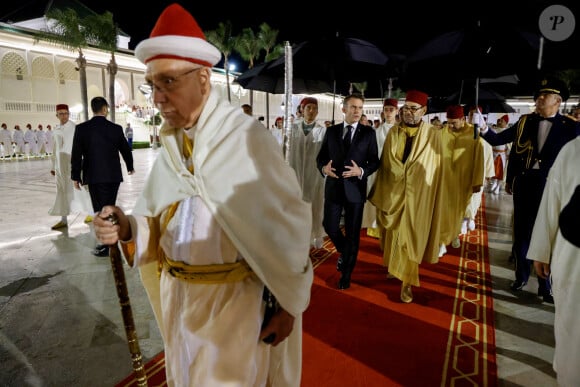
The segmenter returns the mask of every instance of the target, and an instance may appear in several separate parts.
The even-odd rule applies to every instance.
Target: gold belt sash
[[[175,261],[166,256],[162,249],[159,249],[162,255],[162,260],[163,268],[172,276],[178,279],[198,284],[214,284],[229,283],[241,281],[248,277],[256,275],[255,274],[245,260],[238,261],[234,263],[215,264],[207,265],[190,265],[180,261]]]

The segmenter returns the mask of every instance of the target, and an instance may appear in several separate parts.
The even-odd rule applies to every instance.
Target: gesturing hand
[[[351,160],[352,165],[345,165],[345,169],[342,174],[343,178],[356,177],[360,177],[362,174],[362,170],[357,164],[354,160]]]
[[[339,178],[338,177],[335,173],[336,169],[332,167],[332,160],[331,160],[323,167],[323,171],[325,175],[335,178]]]

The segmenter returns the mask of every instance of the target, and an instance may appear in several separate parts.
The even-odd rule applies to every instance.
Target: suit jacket
[[[539,123],[543,118],[537,114],[533,113],[522,116],[515,124],[499,133],[488,130],[483,138],[493,146],[513,142],[508,161],[506,181],[513,186],[513,181],[515,177],[525,174],[532,169],[536,162],[539,161],[539,173],[546,178],[561,148],[568,142],[580,135],[580,124],[572,119],[557,113],[553,121],[552,126],[541,151],[538,150],[538,139]]]
[[[119,183],[123,181],[119,152],[121,154],[129,171],[133,171],[133,157],[122,127],[108,120],[103,116],[95,116],[89,120],[77,125],[75,129],[71,158],[71,178],[75,181],[81,181],[83,185],[102,183]]]
[[[350,202],[364,203],[366,201],[368,177],[378,169],[379,164],[378,149],[375,131],[372,127],[363,125],[359,123],[347,153],[343,143],[343,134],[344,124],[341,123],[327,128],[320,151],[317,156],[317,163],[318,169],[322,174],[322,168],[332,159],[332,166],[339,177],[338,179],[327,177],[325,184],[325,200],[330,200],[336,202],[341,202],[345,199]],[[345,170],[344,165],[351,165],[351,159],[364,170],[363,178],[354,177],[343,179],[341,173]]]

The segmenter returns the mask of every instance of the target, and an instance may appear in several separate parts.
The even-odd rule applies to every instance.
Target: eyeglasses
[[[57,115],[61,116],[62,115],[69,115],[69,112],[58,112]]]
[[[401,108],[401,110],[406,111],[410,111],[414,114],[418,112],[419,110],[423,109],[424,106],[419,106],[419,107],[403,105]]]
[[[145,95],[150,95],[153,91],[165,93],[170,92],[175,90],[179,84],[178,79],[194,72],[201,69],[203,67],[197,67],[186,71],[186,72],[172,77],[170,76],[166,76],[160,77],[157,82],[148,81],[137,88]]]

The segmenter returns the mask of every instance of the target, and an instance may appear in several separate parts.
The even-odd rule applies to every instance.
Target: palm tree
[[[248,68],[250,69],[254,67],[254,60],[259,57],[260,52],[264,47],[264,42],[254,32],[251,28],[244,28],[240,36],[238,36],[237,41],[236,48],[241,57],[249,63]],[[250,105],[254,106],[253,105],[253,92],[254,91],[250,90]]]
[[[88,16],[83,20],[85,24],[85,31],[88,42],[103,50],[111,52],[111,59],[107,67],[107,71],[109,74],[109,100],[111,112],[111,121],[115,122],[116,111],[115,94],[115,79],[118,69],[115,58],[115,52],[117,48],[119,31],[119,27],[113,20],[113,14],[108,11],[101,15],[92,15]]]
[[[224,56],[224,60],[223,64],[226,76],[228,100],[231,102],[231,97],[229,77],[229,58],[236,45],[236,38],[232,35],[233,27],[231,21],[228,20],[224,23],[220,22],[217,29],[208,31],[205,34],[207,40],[218,48]]]
[[[263,23],[259,26],[258,37],[262,44],[265,51],[265,61],[267,61],[271,51],[274,51],[276,48],[276,44],[277,38],[279,31],[271,28],[267,23]],[[284,48],[280,43],[278,46]]]
[[[351,83],[351,91],[349,92],[352,92],[352,87],[356,88],[364,97],[364,95],[365,90],[368,88],[368,84],[365,80],[365,82],[357,83]]]
[[[271,61],[280,57],[284,55],[285,53],[284,43],[279,43],[274,46],[271,50],[265,57],[264,62],[266,62]]]
[[[88,42],[83,27],[83,22],[73,9],[68,8],[63,11],[59,9],[49,9],[45,16],[47,24],[47,28],[39,31],[35,38],[35,41],[43,40],[71,51],[78,51],[79,55],[76,60],[77,66],[79,73],[81,92],[81,98],[83,106],[84,119],[88,120],[89,116],[88,107],[88,99],[86,69],[86,61],[82,49],[88,46]]]

